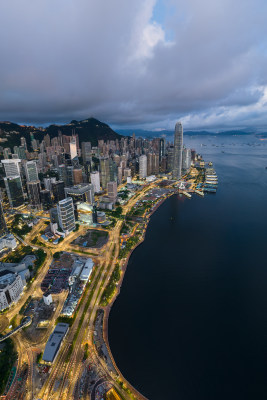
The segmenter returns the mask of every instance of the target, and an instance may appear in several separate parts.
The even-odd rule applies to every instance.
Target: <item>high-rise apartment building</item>
[[[174,151],[173,166],[172,175],[173,179],[180,179],[182,171],[182,160],[183,140],[183,129],[182,124],[181,122],[177,122],[175,126],[174,143]]]
[[[59,225],[63,231],[67,234],[69,233],[75,229],[75,222],[74,207],[72,198],[69,197],[63,200],[62,200],[57,204],[57,208]]]

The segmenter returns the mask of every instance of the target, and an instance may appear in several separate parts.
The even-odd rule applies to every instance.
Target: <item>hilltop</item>
[[[35,139],[42,141],[44,135],[49,134],[51,138],[57,136],[59,131],[64,135],[71,135],[73,131],[78,134],[80,143],[86,141],[90,141],[93,145],[97,145],[97,141],[100,139],[109,140],[121,139],[121,135],[112,130],[108,125],[94,118],[90,118],[80,121],[73,120],[69,123],[64,125],[59,125],[53,124],[45,128],[42,128],[33,126],[21,125],[6,121],[0,123],[0,144],[4,147],[12,147],[20,144],[20,137],[23,135],[30,146],[30,133],[34,134]]]

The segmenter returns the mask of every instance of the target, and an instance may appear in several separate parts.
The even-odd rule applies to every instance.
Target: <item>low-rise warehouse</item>
[[[50,336],[46,345],[43,356],[42,358],[44,362],[51,364],[55,359],[62,342],[69,328],[69,325],[65,323],[58,323],[55,328],[53,332]]]

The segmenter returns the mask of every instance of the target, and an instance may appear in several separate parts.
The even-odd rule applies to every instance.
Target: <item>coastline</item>
[[[117,372],[119,377],[124,381],[138,400],[148,400],[148,399],[134,388],[123,375],[117,366],[114,358],[109,344],[108,331],[109,315],[112,307],[115,301],[119,295],[122,284],[123,284],[124,276],[126,272],[129,260],[132,254],[137,247],[144,242],[146,236],[147,226],[141,240],[130,250],[126,259],[121,268],[121,275],[120,280],[118,283],[117,288],[109,305],[103,308],[104,312],[103,323],[103,339],[111,360],[112,360],[113,365]],[[166,197],[162,199],[153,207],[151,212],[147,217],[148,220],[147,227],[151,217],[157,210],[167,199],[176,193],[169,193]]]

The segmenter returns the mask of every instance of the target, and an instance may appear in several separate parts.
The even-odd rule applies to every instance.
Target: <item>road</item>
[[[74,322],[65,339],[51,368],[47,379],[37,396],[43,400],[72,400],[76,382],[80,378],[83,368],[84,345],[88,342],[90,356],[95,360],[99,373],[99,379],[104,377],[116,387],[121,390],[116,381],[117,376],[111,371],[95,349],[93,337],[94,327],[97,312],[101,306],[101,297],[118,260],[120,248],[120,232],[124,219],[122,218],[117,220],[115,227],[109,231],[109,239],[107,244],[100,249],[89,249],[94,252],[95,274],[89,288],[84,294]],[[59,244],[55,245],[45,242],[45,246],[33,245],[37,248],[43,249],[46,253],[47,257],[35,280],[19,301],[6,315],[10,319],[18,313],[28,296],[41,296],[42,292],[40,287],[52,261],[54,253],[60,251],[72,252],[77,247],[71,245],[74,239],[87,231],[88,227],[82,226],[77,232],[73,232]],[[22,369],[23,361],[29,365],[28,376],[28,393],[24,399],[31,400],[33,395],[36,391],[33,380],[33,371],[35,363],[36,353],[35,345],[39,350],[43,350],[49,335],[54,327],[55,315],[46,334],[34,343],[27,341],[21,333],[14,337],[19,355],[18,370]],[[124,205],[122,215],[126,216],[132,208],[146,193],[157,185],[158,181],[146,185]],[[40,221],[24,239],[25,244],[32,246],[31,242],[45,226],[44,221]],[[124,391],[123,395],[126,400],[133,399]],[[119,379],[125,382],[121,374]],[[82,251],[80,255],[87,256]],[[144,399],[137,395],[136,398]],[[57,390],[53,392],[57,384]]]

